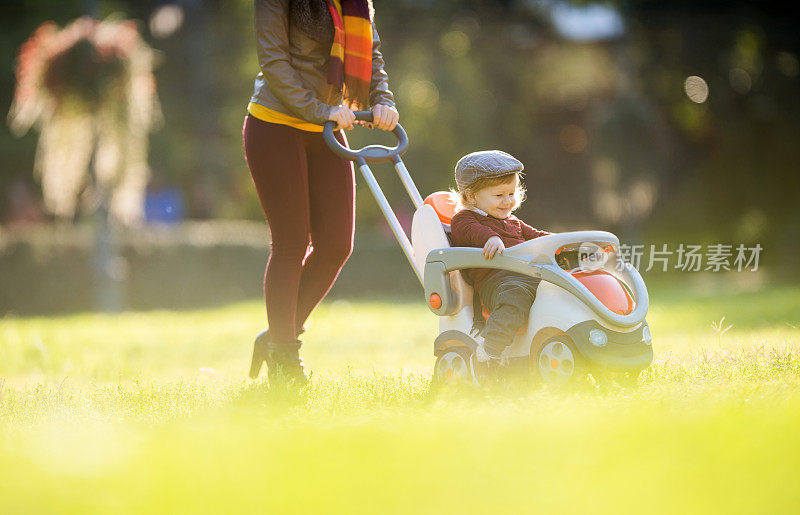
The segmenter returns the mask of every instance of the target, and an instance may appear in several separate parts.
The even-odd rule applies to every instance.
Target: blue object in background
[[[183,220],[185,212],[185,206],[182,194],[178,188],[172,187],[167,187],[156,190],[148,191],[145,198],[145,219],[147,223],[176,223]]]

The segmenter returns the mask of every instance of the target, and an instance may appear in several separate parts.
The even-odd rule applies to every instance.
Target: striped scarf
[[[334,25],[334,37],[329,64],[328,83],[339,89],[353,108],[368,108],[372,67],[372,26],[370,16],[370,6],[368,0],[326,0]]]

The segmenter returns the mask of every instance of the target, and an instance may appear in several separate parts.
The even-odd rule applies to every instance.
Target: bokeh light
[[[741,68],[732,68],[729,73],[729,81],[732,88],[735,92],[742,94],[748,93],[752,87],[752,81],[749,73],[745,70]]]
[[[776,60],[777,67],[783,74],[789,77],[796,77],[800,71],[800,64],[796,56],[788,52],[783,51],[778,53]]]
[[[399,91],[401,97],[407,102],[417,108],[425,109],[435,107],[439,101],[439,91],[435,84],[427,80],[414,78],[410,78],[403,81],[400,86]]]
[[[599,158],[596,162],[592,170],[593,177],[599,186],[611,188],[616,186],[620,175],[619,165],[615,160],[608,158]]]
[[[709,92],[708,85],[705,80],[698,76],[688,76],[684,83],[684,90],[689,99],[694,102],[700,104],[706,102]]]
[[[629,208],[632,214],[639,217],[643,217],[651,211],[656,199],[657,192],[657,188],[652,180],[645,178],[639,178],[634,180],[629,189]]]
[[[582,127],[573,124],[569,124],[562,127],[559,134],[559,138],[561,146],[566,152],[574,154],[581,153],[586,149],[588,142],[588,138],[586,133]]]
[[[156,8],[151,16],[149,23],[150,32],[155,37],[161,39],[167,38],[177,31],[182,26],[184,19],[184,12],[182,6],[175,4],[168,4]]]
[[[439,43],[441,48],[444,53],[452,57],[461,57],[467,54],[470,48],[470,39],[465,33],[459,30],[453,30],[445,33],[441,38]]]

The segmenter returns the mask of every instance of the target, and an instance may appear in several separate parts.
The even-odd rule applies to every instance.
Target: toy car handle
[[[467,247],[453,247],[433,250],[427,256],[423,275],[426,297],[436,293],[439,297],[440,308],[431,307],[436,314],[445,315],[448,307],[453,306],[454,294],[450,287],[449,272],[467,268],[491,268],[507,270],[538,278],[556,285],[572,293],[605,321],[625,327],[634,327],[643,321],[649,308],[649,297],[644,282],[636,269],[628,263],[623,263],[623,271],[632,282],[637,304],[634,310],[626,315],[618,314],[610,310],[579,281],[556,264],[554,260],[550,263],[539,263],[499,254],[490,261],[483,258],[482,249]]]
[[[359,162],[374,163],[389,161],[394,160],[396,156],[402,155],[407,149],[408,145],[408,138],[406,133],[400,124],[397,124],[392,132],[396,137],[398,141],[397,145],[393,147],[388,147],[381,145],[369,145],[357,150],[350,149],[341,145],[334,135],[334,129],[336,122],[332,121],[328,121],[324,124],[323,133],[323,137],[328,145],[334,153],[343,158]],[[354,111],[356,121],[360,121],[373,122],[373,113],[370,111]]]

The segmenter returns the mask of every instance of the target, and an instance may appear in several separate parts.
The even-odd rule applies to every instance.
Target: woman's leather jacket
[[[328,118],[334,106],[338,106],[342,100],[342,94],[326,82],[332,41],[317,41],[295,24],[290,23],[289,8],[290,0],[255,0],[255,27],[260,71],[255,81],[255,89],[251,101],[276,111],[293,116],[312,123],[323,124]],[[380,40],[373,24],[372,76],[370,94],[371,107],[377,104],[394,105],[393,94],[388,88],[388,77],[384,69],[384,62],[380,49]]]

